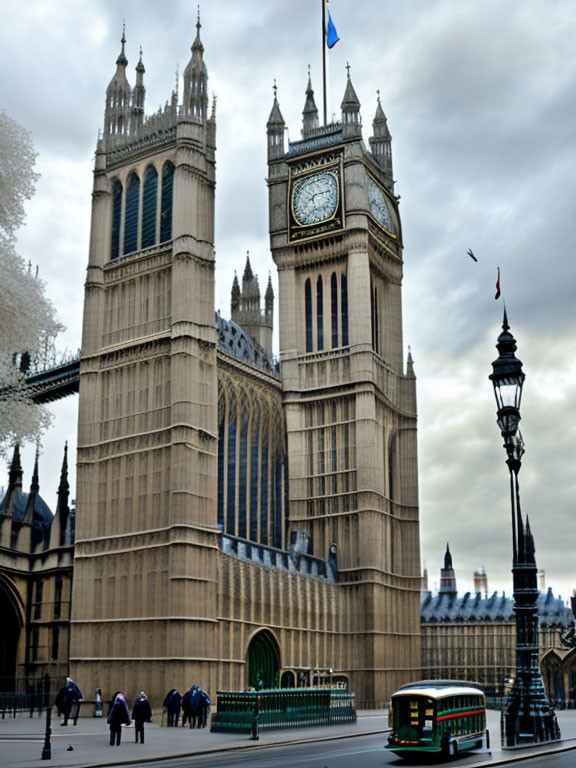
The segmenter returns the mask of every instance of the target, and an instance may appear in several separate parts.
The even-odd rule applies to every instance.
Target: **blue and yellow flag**
[[[330,12],[327,6],[329,4],[326,2],[327,21],[326,28],[326,43],[328,48],[332,49],[340,39],[337,33],[336,29],[332,20]]]

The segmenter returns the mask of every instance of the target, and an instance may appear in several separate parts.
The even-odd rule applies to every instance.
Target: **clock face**
[[[391,234],[395,234],[395,230],[394,223],[383,192],[379,186],[368,176],[368,193],[371,213],[378,222]]]
[[[298,224],[303,225],[315,224],[329,220],[334,216],[338,207],[339,197],[338,181],[336,175],[331,172],[322,172],[310,175],[294,184],[292,196],[292,205],[294,217]]]

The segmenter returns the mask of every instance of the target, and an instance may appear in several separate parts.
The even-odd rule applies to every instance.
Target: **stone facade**
[[[259,287],[248,260],[242,286],[232,286],[232,321],[214,314],[215,105],[208,105],[206,68],[199,21],[181,97],[175,91],[162,111],[145,117],[144,63],[138,61],[135,89],[128,84],[124,36],[115,74],[107,89],[104,132],[97,144],[80,368],[77,474],[77,526],[70,634],[70,674],[85,692],[123,690],[131,699],[143,688],[157,707],[168,689],[197,683],[209,691],[279,684],[282,668],[304,678],[327,669],[348,677],[360,705],[382,705],[397,686],[420,675],[420,569],[416,435],[416,389],[411,357],[404,363],[401,308],[402,239],[386,118],[378,102],[369,153],[362,142],[360,106],[349,77],[342,106],[342,123],[319,127],[310,82],[307,91],[303,139],[284,148],[284,125],[276,96],[268,125],[271,252],[279,272],[280,364],[271,359],[273,295],[270,279],[261,312]],[[303,193],[313,221],[286,201]],[[322,189],[317,199],[310,186],[319,182]]]

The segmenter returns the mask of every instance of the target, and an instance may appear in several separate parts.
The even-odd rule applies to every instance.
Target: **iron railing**
[[[260,691],[238,692],[217,692],[217,710],[211,721],[211,731],[218,732],[251,733],[256,721],[258,730],[268,730],[292,728],[308,726],[325,726],[356,722],[356,712],[354,704],[354,694],[342,689],[276,689]]]
[[[26,714],[30,717],[42,715],[45,711],[46,694],[48,688],[48,700],[52,705],[57,693],[65,683],[65,677],[52,677],[47,680],[43,676],[36,678],[0,677],[0,719]]]

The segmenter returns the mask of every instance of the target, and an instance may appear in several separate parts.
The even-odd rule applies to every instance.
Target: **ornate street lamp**
[[[525,377],[520,360],[515,356],[516,342],[509,329],[505,310],[502,328],[497,345],[499,356],[492,364],[493,372],[489,377],[493,384],[497,406],[497,422],[503,438],[507,456],[506,462],[509,468],[512,518],[514,611],[516,619],[516,669],[514,683],[506,699],[502,715],[502,746],[507,748],[560,739],[560,733],[555,714],[546,696],[538,661],[538,644],[537,571],[534,542],[528,519],[524,522],[521,512],[518,477],[525,448],[519,428],[521,395]]]

